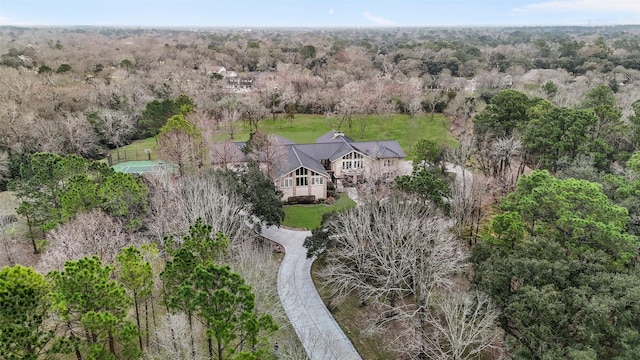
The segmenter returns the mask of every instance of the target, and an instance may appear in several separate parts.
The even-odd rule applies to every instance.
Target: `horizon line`
[[[640,23],[617,23],[605,24],[578,23],[574,24],[479,24],[465,25],[461,24],[439,25],[330,25],[258,25],[254,26],[246,25],[221,26],[209,25],[127,25],[105,24],[101,25],[93,24],[0,24],[0,28],[8,27],[21,28],[130,28],[163,29],[238,29],[242,30],[261,29],[377,29],[375,30],[383,29],[452,28],[502,28],[567,27],[583,27],[587,28],[602,27],[615,27],[640,26]]]

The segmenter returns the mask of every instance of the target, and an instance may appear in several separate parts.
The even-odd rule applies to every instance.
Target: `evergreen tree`
[[[49,287],[43,276],[34,270],[20,265],[0,269],[0,358],[7,360],[36,360],[42,355],[47,353],[47,345],[54,339],[56,329],[49,325],[49,316],[50,305],[48,297]]]
[[[137,247],[128,247],[121,250],[117,257],[119,281],[129,294],[134,306],[137,326],[139,346],[141,351],[143,350],[143,336],[142,332],[140,306],[144,302],[152,295],[154,282],[151,265],[148,261],[144,261],[142,253]]]
[[[640,329],[637,315],[640,310],[640,277],[633,261],[639,249],[637,238],[627,233],[628,214],[626,209],[613,204],[606,196],[599,184],[574,179],[558,180],[545,171],[534,171],[531,175],[521,178],[516,191],[503,199],[500,207],[506,212],[495,217],[483,241],[473,248],[474,283],[491,297],[502,312],[500,323],[515,358],[546,359],[629,359],[636,357],[640,346]]]
[[[197,266],[186,281],[180,287],[172,298],[181,303],[188,303],[194,314],[205,326],[208,350],[210,358],[221,360],[236,356],[244,352],[255,353],[260,353],[258,346],[260,332],[272,332],[277,330],[277,326],[269,315],[257,316],[255,309],[255,297],[250,288],[239,275],[230,271],[229,267],[206,263]]]
[[[136,326],[126,319],[127,312],[129,308],[130,302],[123,287],[112,279],[112,267],[103,265],[96,256],[89,258],[83,258],[77,261],[66,261],[63,271],[54,271],[49,274],[52,284],[51,296],[54,310],[57,314],[59,327],[64,330],[63,341],[66,345],[66,351],[73,352],[78,360],[85,358],[106,359],[133,359],[138,357],[138,351],[134,341],[137,331]]]

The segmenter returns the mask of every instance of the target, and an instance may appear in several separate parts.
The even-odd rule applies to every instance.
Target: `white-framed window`
[[[289,175],[281,180],[281,187],[283,188],[287,187],[291,187],[293,184],[293,180]]]
[[[296,169],[296,175],[295,173],[296,181],[296,186],[307,186],[308,184],[308,170],[305,168],[301,167],[301,168]]]
[[[349,169],[362,169],[363,167],[363,155],[359,153],[355,152],[350,152],[352,153],[347,154],[342,157],[342,169],[348,170]]]
[[[393,159],[384,159],[383,164],[383,166],[388,167],[396,166],[395,165],[395,160]]]
[[[315,174],[316,173],[312,173],[314,174],[311,179],[311,184],[314,185],[322,185],[323,183],[323,177]]]
[[[348,161],[343,159],[342,164],[342,169],[347,170],[347,169],[351,169],[352,165],[352,161],[348,160]]]

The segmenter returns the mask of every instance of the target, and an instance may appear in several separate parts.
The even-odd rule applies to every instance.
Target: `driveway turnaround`
[[[306,249],[303,245],[304,239],[312,233],[308,231],[298,231],[274,227],[263,227],[262,235],[267,238],[282,245],[285,250],[285,256],[280,267],[277,280],[278,293],[283,307],[305,350],[311,360],[361,360],[360,356],[328,310],[325,306],[316,289],[311,278],[310,271],[313,260],[306,258]]]

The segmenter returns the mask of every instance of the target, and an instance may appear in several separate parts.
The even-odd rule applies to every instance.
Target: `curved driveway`
[[[286,252],[278,273],[277,284],[280,299],[289,319],[310,359],[315,360],[361,360],[360,356],[343,332],[325,306],[316,289],[311,278],[310,271],[313,259],[306,259],[306,249],[303,245],[304,239],[312,233],[308,231],[298,231],[274,227],[263,227],[262,235],[267,238],[282,245]]]
[[[261,234],[265,237],[282,245],[285,250],[285,256],[279,269],[277,281],[278,292],[282,305],[308,356],[313,360],[361,360],[360,356],[328,310],[319,295],[311,278],[310,271],[313,259],[306,259],[306,249],[303,245],[305,238],[311,235],[311,231],[298,231],[270,226],[264,227]],[[473,175],[462,167],[447,163],[447,171],[457,174],[456,181],[458,186],[464,186],[473,182]],[[347,188],[349,195],[356,203],[360,205],[356,188]]]

